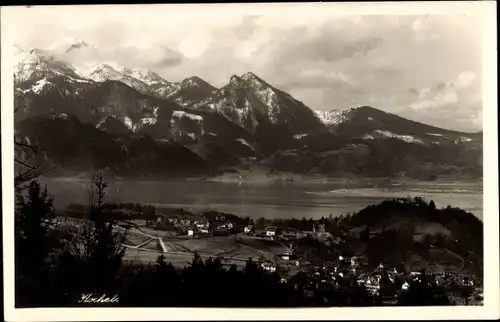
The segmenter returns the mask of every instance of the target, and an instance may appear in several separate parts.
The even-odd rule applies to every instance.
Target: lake
[[[335,183],[286,183],[274,184],[230,183],[203,181],[124,181],[109,181],[105,201],[142,203],[163,207],[182,208],[195,211],[216,210],[254,218],[264,217],[271,218],[319,218],[323,216],[338,216],[345,213],[358,211],[370,204],[376,204],[388,198],[411,196],[421,196],[429,200],[433,199],[437,207],[444,207],[448,205],[461,208],[472,213],[482,220],[483,212],[483,199],[482,186],[477,183],[429,183],[395,184],[383,187],[366,186],[360,183],[355,184]],[[44,180],[57,208],[64,208],[73,203],[87,204],[88,200],[90,184],[89,180],[77,180],[61,178]]]

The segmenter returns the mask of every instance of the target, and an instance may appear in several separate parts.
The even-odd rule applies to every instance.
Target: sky
[[[213,5],[208,7],[181,5],[54,7],[18,8],[11,20],[11,38],[22,48],[63,48],[70,39],[82,40],[96,46],[86,50],[75,51],[65,58],[73,62],[103,62],[128,67],[150,68],[169,81],[178,81],[196,74],[218,88],[224,86],[232,75],[240,75],[251,71],[272,85],[289,93],[314,110],[335,110],[367,105],[408,118],[436,126],[464,131],[482,131],[482,31],[481,16],[477,11],[445,11],[415,10],[407,14],[388,14],[384,11],[374,15],[361,14],[344,6],[310,4],[306,5],[282,5],[276,10],[253,7]]]

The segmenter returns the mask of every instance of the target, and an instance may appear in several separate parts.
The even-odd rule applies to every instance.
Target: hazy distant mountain
[[[138,175],[140,170],[128,165],[127,157],[135,160],[141,153],[139,164],[150,172],[169,172],[160,169],[162,164],[175,168],[171,163],[184,158],[166,160],[173,151],[188,157],[192,153],[197,161],[185,163],[185,171],[217,172],[250,159],[278,170],[305,173],[319,173],[331,175],[382,176],[408,176],[420,178],[433,178],[440,175],[479,177],[482,172],[482,134],[451,131],[408,120],[367,106],[339,111],[314,111],[287,93],[276,88],[252,73],[231,77],[228,84],[218,89],[198,77],[190,77],[179,83],[169,82],[153,71],[136,68],[115,68],[99,62],[87,75],[78,74],[73,67],[57,59],[51,52],[34,49],[27,51],[17,48],[14,73],[15,83],[16,128],[20,135],[47,147],[45,158],[61,168],[75,168],[69,162],[81,154],[80,167],[102,167],[117,173]],[[84,42],[72,42],[66,50],[76,50],[90,45]],[[69,134],[64,138],[65,146],[57,141],[56,132]],[[138,151],[133,145],[145,141]],[[86,135],[97,138],[93,141],[85,140]],[[90,143],[100,147],[93,148]]]

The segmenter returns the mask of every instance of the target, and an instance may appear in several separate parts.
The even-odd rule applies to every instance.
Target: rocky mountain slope
[[[442,129],[409,120],[367,106],[340,111],[314,111],[287,93],[274,87],[252,73],[231,77],[227,85],[217,89],[199,77],[190,77],[179,83],[167,81],[153,71],[127,67],[115,68],[100,62],[86,74],[78,73],[75,68],[58,59],[54,53],[37,49],[25,50],[17,48],[14,72],[15,85],[16,129],[19,135],[45,148],[44,161],[50,160],[59,169],[103,168],[122,176],[143,173],[172,173],[173,169],[185,169],[177,173],[219,173],[242,163],[264,165],[272,169],[309,174],[315,173],[337,176],[407,176],[430,179],[443,175],[479,177],[482,172],[482,133],[464,133]],[[89,45],[78,41],[72,44],[65,52],[78,50]],[[64,140],[57,139],[64,134]]]

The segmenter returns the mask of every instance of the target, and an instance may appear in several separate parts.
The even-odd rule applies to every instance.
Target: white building
[[[266,228],[266,236],[271,237],[275,236],[276,234],[276,227],[271,226]]]
[[[275,272],[276,270],[276,266],[273,264],[269,262],[265,262],[261,264],[262,269],[263,269],[270,272]]]
[[[188,237],[189,236],[193,236],[194,234],[194,230],[193,229],[189,229],[187,232]]]
[[[209,225],[208,222],[198,221],[197,223],[196,221],[196,226],[201,229],[204,228],[208,228]]]

